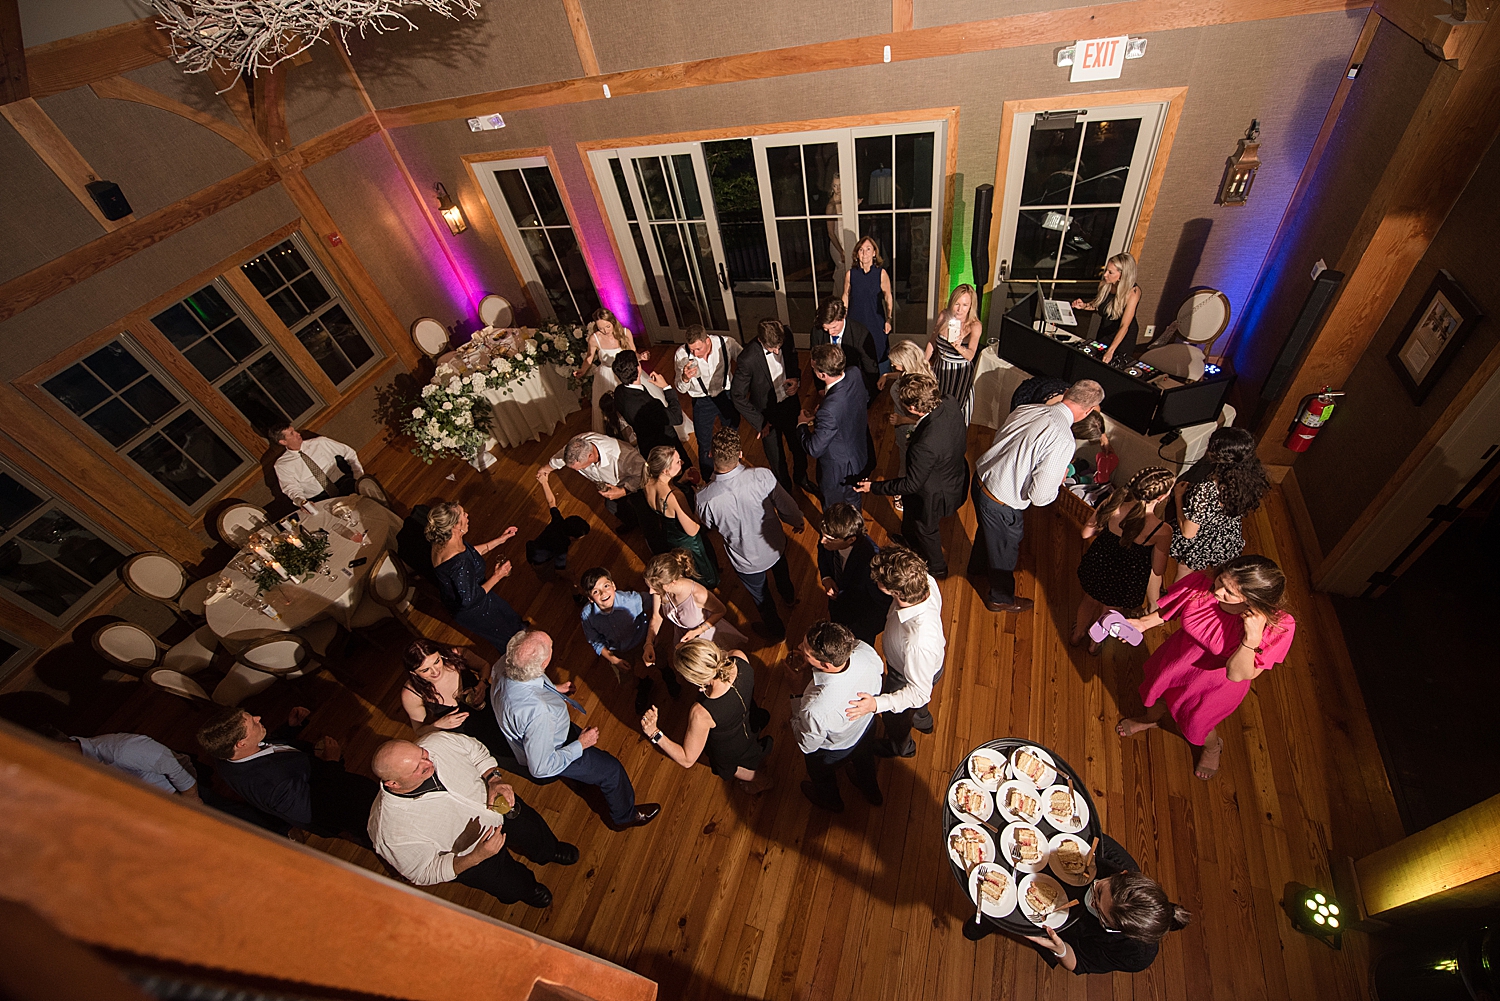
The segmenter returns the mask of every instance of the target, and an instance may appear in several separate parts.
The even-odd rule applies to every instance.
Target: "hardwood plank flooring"
[[[1331,887],[1330,860],[1365,854],[1403,835],[1339,628],[1325,596],[1311,592],[1290,516],[1276,492],[1244,523],[1249,550],[1274,557],[1288,573],[1300,630],[1287,662],[1259,678],[1243,707],[1224,727],[1223,770],[1209,783],[1194,779],[1192,750],[1174,733],[1158,730],[1121,742],[1114,722],[1139,710],[1140,665],[1162,634],[1138,650],[1112,643],[1097,657],[1066,645],[1080,592],[1074,572],[1083,549],[1076,524],[1060,506],[1029,512],[1019,590],[1037,601],[1033,614],[993,616],[963,575],[975,522],[969,506],[944,529],[953,576],[941,584],[949,642],[947,671],[934,696],[935,733],[919,737],[916,758],[880,763],[885,806],[871,809],[851,788],[842,816],[817,812],[796,791],[805,771],[784,723],[791,689],[781,645],[755,648],[759,702],[773,711],[775,790],[753,799],[700,766],[686,771],[656,752],[638,733],[630,681],[619,682],[584,642],[567,584],[540,585],[525,566],[520,541],[541,528],[546,514],[532,472],[572,433],[588,427],[584,410],[549,439],[505,451],[488,475],[453,462],[428,466],[389,448],[370,464],[390,492],[407,503],[455,497],[471,512],[476,542],[515,523],[522,532],[504,551],[518,566],[500,592],[555,638],[554,679],[578,681],[589,724],[602,726],[601,746],[625,762],[641,801],[661,801],[663,815],[647,828],[611,834],[591,804],[560,783],[538,788],[517,779],[517,788],[583,856],[577,867],[540,870],[556,899],[546,911],[502,905],[474,890],[449,885],[431,892],[626,966],[661,983],[662,998],[893,999],[1242,1000],[1367,997],[1364,942],[1352,934],[1338,954],[1295,933],[1278,905],[1287,880]],[[1198,920],[1165,941],[1158,962],[1144,974],[1081,978],[1050,970],[1030,951],[997,937],[971,944],[959,932],[970,909],[940,850],[941,798],[951,768],[973,744],[1011,733],[1043,741],[1077,766],[1094,796],[1104,825]],[[380,739],[409,734],[400,706],[399,627],[352,642],[342,661],[298,683],[277,686],[246,707],[274,719],[296,703],[314,708],[308,735],[331,734],[343,742],[352,768],[365,769]],[[589,516],[596,527],[569,559],[574,571],[609,565],[623,588],[639,587],[644,544],[639,534],[616,537],[598,499],[579,478],[564,472],[559,493],[563,512]],[[200,714],[185,703],[142,687],[102,730],[136,730],[188,749]],[[787,617],[793,640],[827,608],[817,588],[813,529],[792,537],[791,568],[802,601]],[[345,841],[308,840],[347,861],[386,872],[377,857]],[[725,562],[724,598],[743,627],[755,611]],[[881,543],[900,524],[885,498],[871,498],[867,514]],[[414,618],[430,635],[458,637],[440,609],[423,604]],[[682,734],[688,702],[668,699],[657,684],[664,729]],[[872,421],[887,472],[893,464],[889,429],[878,407]],[[970,433],[971,459],[989,443],[990,430],[976,426]],[[817,504],[802,497],[804,512],[816,519]]]

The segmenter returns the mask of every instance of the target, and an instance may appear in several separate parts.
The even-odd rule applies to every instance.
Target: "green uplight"
[[[1312,919],[1320,925],[1325,924],[1326,920],[1323,915],[1319,914],[1314,914]]]
[[[1310,899],[1305,901],[1307,908],[1311,910],[1315,910],[1317,906],[1314,900]]]

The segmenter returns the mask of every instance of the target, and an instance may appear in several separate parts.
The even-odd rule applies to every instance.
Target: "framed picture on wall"
[[[1483,314],[1447,271],[1439,270],[1387,357],[1417,406],[1422,403],[1451,361],[1464,339]]]

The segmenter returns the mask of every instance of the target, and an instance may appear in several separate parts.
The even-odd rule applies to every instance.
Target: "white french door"
[[[892,334],[926,335],[940,306],[937,293],[943,172],[941,156],[946,148],[943,121],[751,137],[779,315],[804,345],[821,301],[842,293],[854,246],[866,235],[874,238],[891,280],[894,304]]]
[[[610,221],[625,254],[627,275],[652,339],[683,341],[685,328],[698,323],[711,332],[728,333],[738,330],[728,275],[702,147],[697,143],[680,143],[593,151],[589,154]]]
[[[1129,248],[1165,120],[1166,102],[1042,112],[1020,112],[1013,118],[998,245],[1003,275],[1013,282],[1038,280],[1048,287],[1048,296],[1070,300],[1098,280],[1108,258]]]

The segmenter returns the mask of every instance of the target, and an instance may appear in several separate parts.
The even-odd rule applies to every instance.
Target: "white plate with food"
[[[1025,779],[1011,779],[1001,784],[995,796],[1001,815],[1009,822],[1022,822],[1032,825],[1038,824],[1043,812],[1043,799],[1035,786]]]
[[[1088,824],[1091,817],[1086,798],[1075,789],[1069,806],[1069,792],[1067,784],[1056,784],[1042,790],[1043,818],[1057,831],[1072,834],[1080,833]],[[1072,822],[1076,815],[1077,823]]]
[[[1016,878],[1001,865],[993,863],[983,863],[970,870],[968,885],[971,900],[975,900],[983,881],[984,900],[980,906],[984,914],[993,918],[1002,918],[1010,914],[1016,907],[1017,895]]]
[[[961,817],[974,817],[981,821],[989,821],[994,811],[994,797],[974,780],[968,779],[960,779],[951,786],[948,793],[948,803],[953,812]]]
[[[999,751],[987,748],[982,748],[969,757],[967,767],[969,775],[984,789],[993,793],[1006,778],[1008,766],[1007,758]]]
[[[964,823],[956,826],[949,832],[947,844],[951,859],[961,868],[967,870],[972,866],[980,862],[995,862],[998,857],[994,841],[988,832],[976,824]]]
[[[1032,874],[1021,878],[1017,888],[1019,910],[1026,919],[1037,926],[1047,925],[1057,930],[1067,921],[1068,911],[1056,909],[1067,903],[1068,898],[1064,887],[1047,874]]]
[[[1016,749],[1009,758],[1013,777],[1026,779],[1039,789],[1047,788],[1057,780],[1056,762],[1048,752],[1033,745],[1027,745]]]
[[[1091,853],[1089,843],[1072,833],[1062,833],[1055,836],[1049,844],[1049,869],[1061,881],[1073,886],[1086,886],[1097,877],[1097,862]]]
[[[1000,841],[1000,858],[1005,862],[1014,866],[1019,872],[1035,873],[1047,868],[1048,841],[1036,826],[1023,822],[1010,823],[1002,830]]]

